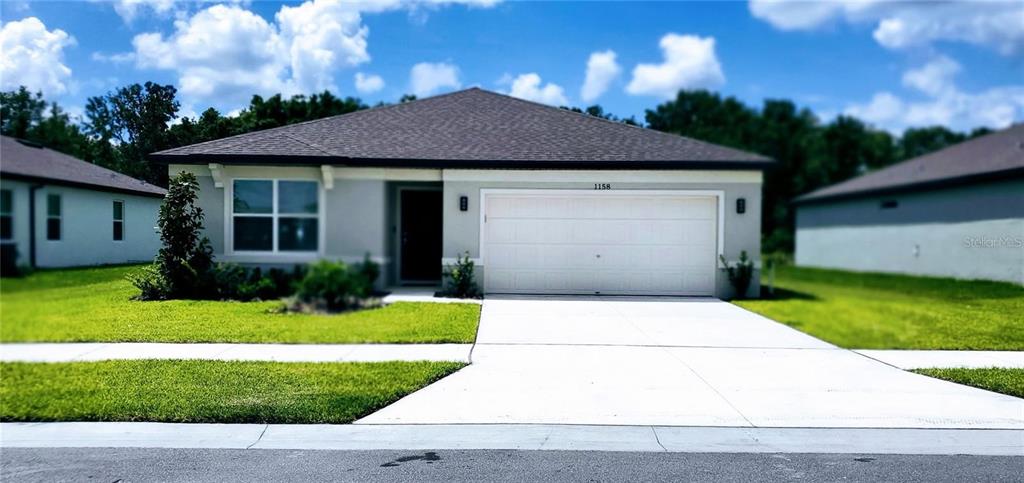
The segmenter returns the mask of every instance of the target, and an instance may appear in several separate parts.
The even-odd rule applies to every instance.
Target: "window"
[[[880,208],[883,209],[894,209],[898,207],[898,201],[894,200],[885,200],[880,203]]]
[[[124,201],[120,200],[113,200],[113,241],[120,241],[124,240]]]
[[[47,213],[46,236],[47,240],[61,240],[62,216],[62,202],[60,194],[47,194]]]
[[[319,204],[319,191],[317,182],[285,180],[234,180],[233,185],[233,248],[237,251],[290,252],[315,252],[318,248]]]
[[[0,239],[5,240],[9,240],[13,238],[13,195],[11,190],[4,189],[0,191]]]

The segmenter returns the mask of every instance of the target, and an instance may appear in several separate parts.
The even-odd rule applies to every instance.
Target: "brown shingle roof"
[[[974,179],[1020,174],[1024,174],[1024,124],[1017,124],[1006,129],[957,144],[941,150],[921,156],[820,189],[796,198],[795,202],[805,202],[886,192],[914,189],[955,182],[968,182]]]
[[[210,162],[428,166],[433,167],[530,167],[534,168],[599,166],[656,167],[678,167],[703,165],[759,168],[771,162],[769,158],[680,136],[622,124],[475,88],[453,93],[220,139],[155,153],[151,159],[172,163]]]
[[[0,177],[24,178],[62,184],[84,186],[104,190],[131,193],[150,196],[162,196],[167,192],[162,188],[148,183],[53,150],[6,136],[0,136]]]

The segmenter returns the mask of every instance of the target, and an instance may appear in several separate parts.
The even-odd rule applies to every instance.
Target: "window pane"
[[[4,214],[6,215],[0,215],[0,239],[11,239],[13,236],[12,216]]]
[[[234,217],[234,249],[242,251],[271,251],[273,247],[272,231],[273,221],[271,217]]]
[[[113,220],[123,220],[123,202],[119,201],[113,201]]]
[[[12,208],[12,190],[0,190],[0,213],[5,214],[11,214]]]
[[[316,251],[318,239],[318,220],[314,218],[293,218],[283,217],[279,219],[279,235],[278,242],[280,251]]]
[[[118,241],[123,240],[123,221],[113,221],[113,240]]]
[[[47,221],[47,240],[61,240],[61,220],[58,218],[48,218]]]
[[[272,213],[273,191],[273,186],[272,181],[245,181],[239,180],[234,182],[234,213]]]
[[[61,199],[60,195],[52,194],[47,195],[47,212],[48,216],[52,216],[57,217],[61,216]]]
[[[305,213],[314,214],[318,213],[318,196],[317,183],[305,181],[279,181],[278,190],[278,213],[295,214]]]

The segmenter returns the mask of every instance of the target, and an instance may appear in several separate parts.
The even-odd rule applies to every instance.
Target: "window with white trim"
[[[13,192],[9,189],[2,189],[0,192],[0,240],[11,240],[13,237]]]
[[[124,241],[124,200],[113,200],[113,217],[112,236],[114,241]]]
[[[239,179],[232,182],[232,225],[233,249],[237,252],[316,252],[318,248],[319,232],[319,184],[314,181],[291,180]]]
[[[52,241],[59,241],[62,237],[62,202],[61,195],[57,194],[47,194],[47,201],[46,234],[46,239]]]

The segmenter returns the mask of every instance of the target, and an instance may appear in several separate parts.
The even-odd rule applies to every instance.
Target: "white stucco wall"
[[[43,268],[114,264],[152,261],[161,246],[156,226],[161,198],[93,190],[85,188],[56,185],[44,185],[35,191],[36,266]],[[15,180],[4,180],[1,184],[4,189],[12,189],[14,207],[14,239],[17,243],[19,264],[28,264],[30,255],[29,216],[29,183]],[[48,194],[60,194],[62,201],[62,235],[60,240],[46,240],[47,198]],[[113,240],[113,200],[124,201],[124,239],[120,241]]]

